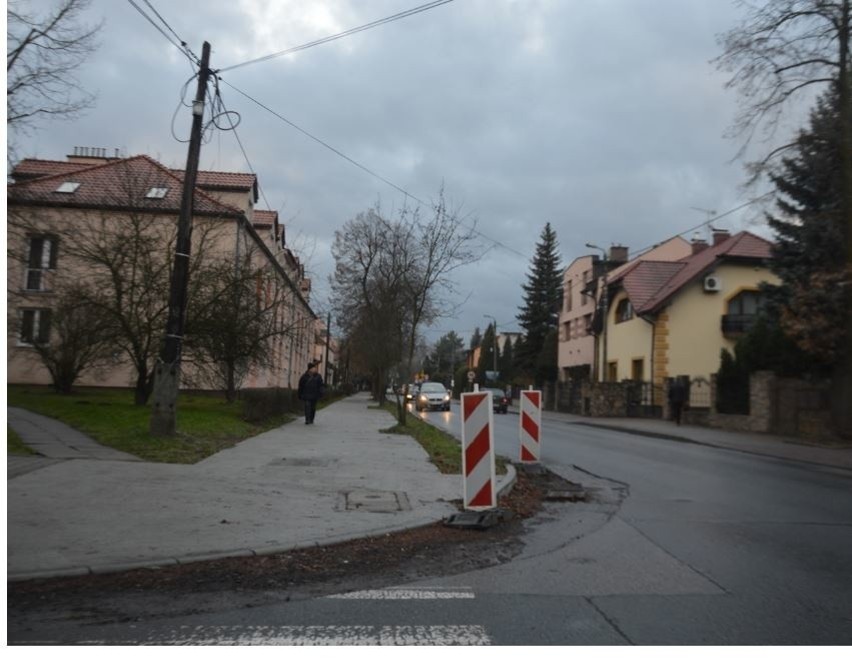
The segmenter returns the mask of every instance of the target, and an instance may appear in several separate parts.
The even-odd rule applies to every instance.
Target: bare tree
[[[356,216],[336,232],[332,251],[336,264],[332,285],[335,314],[353,358],[352,366],[360,366],[371,375],[374,394],[382,400],[388,370],[402,359],[406,317],[405,309],[410,305],[405,286],[406,271],[411,264],[408,249],[409,236],[403,226],[385,219],[378,206]]]
[[[838,102],[837,130],[828,139],[839,147],[836,169],[825,174],[837,178],[839,222],[845,232],[845,269],[814,280],[814,284],[842,287],[852,285],[848,277],[852,269],[852,55],[850,49],[852,10],[849,0],[768,0],[760,5],[746,4],[748,12],[743,22],[720,38],[724,53],[716,60],[719,68],[733,74],[727,85],[740,93],[741,106],[732,133],[744,139],[741,156],[757,132],[772,136],[788,108],[810,90],[817,92],[831,86]],[[766,172],[776,181],[783,179],[785,164],[793,161],[785,155],[801,144],[798,132],[794,140],[770,151],[751,165],[752,182]],[[848,332],[845,356],[839,365],[834,388],[841,392],[845,414],[842,423],[847,433],[852,434],[852,417],[846,403],[852,393],[852,332]],[[846,325],[852,324],[852,306],[846,309]]]
[[[193,364],[210,383],[225,391],[227,400],[232,403],[242,382],[252,369],[260,367],[273,368],[279,356],[283,338],[294,334],[298,320],[290,311],[294,294],[276,271],[263,264],[258,265],[255,260],[257,249],[249,247],[237,260],[223,258],[207,262],[193,275],[190,294],[191,302],[187,311],[187,325],[186,360]]]
[[[59,393],[67,394],[72,392],[73,385],[84,371],[96,369],[100,366],[111,364],[115,361],[107,324],[97,311],[87,300],[90,296],[85,283],[71,282],[51,290],[56,300],[49,308],[29,308],[24,306],[18,315],[10,319],[9,329],[14,332],[21,343],[28,345],[32,351],[23,353],[40,361],[50,373],[54,389]],[[27,300],[20,299],[25,305]]]
[[[11,131],[26,132],[33,129],[41,117],[71,118],[92,105],[95,96],[82,90],[75,73],[97,47],[96,38],[102,24],[88,25],[82,19],[92,0],[61,0],[46,16],[35,16],[22,7],[24,3],[10,1],[7,5],[7,128]]]
[[[781,119],[794,103],[802,100],[809,91],[835,84],[840,102],[841,130],[840,140],[844,146],[845,160],[841,165],[847,188],[845,202],[847,210],[852,207],[852,145],[852,66],[850,62],[850,0],[768,0],[757,5],[744,1],[739,3],[748,10],[741,24],[718,37],[723,53],[715,61],[719,69],[731,74],[726,86],[739,92],[740,107],[729,135],[743,141],[738,156],[743,156],[757,134],[768,140],[776,134]],[[754,181],[776,163],[776,156],[794,146],[792,142],[774,148],[749,165]]]
[[[480,255],[474,247],[476,232],[475,226],[465,224],[470,218],[462,217],[459,210],[448,208],[443,188],[441,188],[437,200],[433,205],[431,218],[423,221],[417,211],[409,215],[404,210],[401,214],[401,222],[412,239],[409,249],[411,265],[406,272],[405,283],[410,302],[410,321],[408,325],[408,344],[407,365],[410,373],[416,345],[417,330],[422,326],[431,324],[440,318],[450,316],[455,309],[450,300],[457,290],[452,275],[458,268],[478,260]]]
[[[476,229],[466,226],[457,212],[448,210],[442,191],[433,207],[433,216],[425,221],[418,211],[401,210],[397,220],[385,219],[379,207],[360,214],[337,233],[332,251],[336,261],[333,289],[335,310],[348,341],[350,352],[366,364],[372,377],[375,397],[383,399],[387,372],[400,361],[404,362],[406,375],[411,375],[419,328],[451,313],[453,309],[450,298],[455,291],[453,272],[461,266],[476,260],[478,256],[472,245]],[[399,404],[399,420],[405,422],[404,408]]]

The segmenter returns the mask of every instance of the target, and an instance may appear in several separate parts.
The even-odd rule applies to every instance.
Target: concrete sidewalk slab
[[[334,404],[318,412],[315,424],[307,426],[297,421],[245,441],[194,465],[74,459],[21,475],[7,483],[8,573],[9,580],[120,570],[140,566],[181,563],[216,557],[264,554],[390,532],[435,522],[458,510],[450,501],[461,498],[461,475],[441,475],[423,450],[410,436],[380,433],[395,422],[388,412],[368,408],[368,395],[361,394]],[[351,493],[355,498],[406,501],[394,511],[368,511],[373,508],[346,504]]]
[[[15,407],[7,407],[7,422],[20,436],[23,442],[43,456],[52,459],[98,459],[120,461],[141,461],[138,457],[100,444],[81,432],[57,420]]]

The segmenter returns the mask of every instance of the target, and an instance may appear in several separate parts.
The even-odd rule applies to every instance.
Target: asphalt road
[[[609,521],[598,530],[541,558],[516,561],[490,574],[474,574],[461,581],[475,588],[491,582],[490,590],[516,596],[544,593],[570,600],[580,595],[604,617],[625,641],[640,644],[851,644],[852,636],[852,473],[675,441],[644,437],[558,421],[543,421],[542,453],[545,466],[568,478],[576,468],[624,485],[624,499]],[[495,415],[495,445],[498,453],[514,458],[518,450],[518,415]],[[609,577],[583,587],[583,574],[559,569],[573,560],[586,559],[585,566]],[[420,415],[460,437],[458,416],[454,413],[432,413]],[[546,564],[553,579],[547,582],[536,576]],[[542,528],[541,534],[549,535],[555,526]]]
[[[86,625],[85,620],[51,619],[67,641],[131,644],[305,644],[696,645],[852,645],[852,474],[832,469],[556,421],[544,421],[542,442],[543,464],[564,477],[582,483],[592,495],[589,503],[552,505],[531,524],[522,555],[508,563],[456,575],[404,583],[340,594],[288,598],[272,596],[249,607],[223,593],[218,601],[189,612],[176,601],[163,600],[157,615],[150,612],[150,599],[140,600],[140,617],[127,616],[133,600],[123,601],[123,618],[112,624]],[[518,415],[495,415],[496,451],[513,459],[518,451]],[[458,416],[454,411],[422,413],[422,417],[459,435]]]

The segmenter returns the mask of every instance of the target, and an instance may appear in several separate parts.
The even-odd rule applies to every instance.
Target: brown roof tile
[[[624,275],[624,287],[634,308],[640,309],[670,280],[685,268],[685,263],[681,262],[651,261],[639,261],[636,266]]]
[[[260,226],[271,227],[277,222],[278,216],[278,212],[276,211],[254,209],[252,224],[255,226]]]
[[[624,285],[630,296],[630,285],[635,288],[640,299],[645,300],[640,303],[631,296],[631,301],[638,313],[654,312],[682,288],[714,267],[721,261],[734,259],[765,260],[772,258],[771,250],[772,243],[749,232],[743,231],[722,242],[673,263],[681,267],[668,278],[664,278],[665,267],[656,272],[640,272],[638,267],[628,273]],[[648,296],[650,288],[656,282],[660,286]],[[633,277],[637,277],[636,281],[627,282]]]
[[[101,208],[108,209],[133,207],[172,213],[179,213],[182,193],[182,180],[171,171],[147,156],[136,156],[131,158],[59,171],[60,167],[44,166],[44,170],[53,168],[56,173],[17,183],[7,186],[7,201],[14,203],[32,203],[68,207]],[[197,189],[195,196],[195,214],[231,216],[242,213],[239,209],[220,202]],[[75,192],[68,194],[55,191],[65,181],[81,183]],[[145,196],[152,187],[168,188],[165,197],[158,199],[150,199]]]
[[[43,160],[33,159],[24,159],[15,166],[12,172],[12,176],[17,180],[31,179],[77,171],[93,166],[90,164],[75,162]]]

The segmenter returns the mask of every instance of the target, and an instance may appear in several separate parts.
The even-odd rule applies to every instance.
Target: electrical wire
[[[288,125],[358,168],[396,190],[418,204],[426,208],[432,208],[432,205],[424,201],[408,191],[348,156],[336,148],[302,128],[282,115],[225,80],[221,81],[246,98]],[[528,259],[527,255],[493,238],[471,226],[462,224],[470,231],[491,243],[523,258]]]
[[[280,57],[336,40],[383,25],[424,12],[448,3],[454,0],[434,0],[434,1],[371,22],[336,34],[325,37],[291,48],[217,70],[223,72]]]
[[[764,199],[774,194],[774,192],[769,192],[748,201],[738,206],[719,215],[715,215],[711,218],[693,227],[675,234],[675,236],[681,236],[713,223],[717,220],[732,214]],[[656,247],[659,243],[630,252],[633,258],[634,258]]]
[[[157,16],[166,27],[179,41],[175,42],[170,35],[165,32],[134,0],[127,0],[130,5],[136,9],[138,13],[144,17],[158,32],[176,48],[189,59],[191,64],[197,65],[199,62],[197,57],[191,52],[186,44],[174,31],[156,10],[147,0],[143,0]]]

